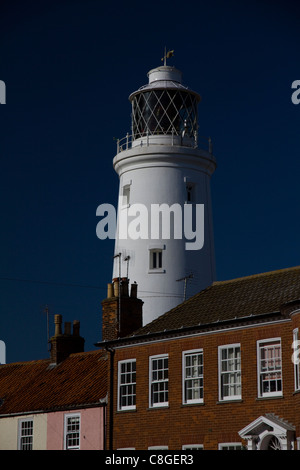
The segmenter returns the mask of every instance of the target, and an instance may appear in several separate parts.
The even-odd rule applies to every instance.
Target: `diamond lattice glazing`
[[[145,135],[162,134],[184,135],[190,137],[194,137],[197,127],[197,101],[196,96],[188,92],[180,90],[161,89],[143,92],[135,95],[132,101],[132,120],[133,138],[136,139]]]

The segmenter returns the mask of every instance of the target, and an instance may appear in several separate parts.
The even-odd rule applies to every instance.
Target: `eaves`
[[[212,323],[195,325],[186,327],[183,326],[180,328],[155,332],[150,332],[145,334],[128,336],[126,337],[108,341],[102,341],[95,343],[95,347],[103,348],[108,350],[113,349],[117,349],[146,343],[171,340],[198,335],[209,334],[214,334],[235,329],[242,329],[276,323],[291,322],[290,318],[286,318],[279,312],[274,312],[255,315],[253,315],[225,320],[220,320]]]
[[[51,413],[68,411],[84,409],[93,408],[103,407],[107,405],[107,397],[106,397],[94,403],[80,404],[65,406],[61,406],[53,407],[49,409],[41,409],[29,411],[23,411],[8,413],[0,414],[0,419],[5,418],[20,416],[26,416],[31,415]]]

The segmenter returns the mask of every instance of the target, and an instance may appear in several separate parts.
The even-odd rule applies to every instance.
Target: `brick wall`
[[[240,329],[209,333],[192,337],[161,341],[117,349],[115,355],[114,416],[114,448],[133,447],[138,450],[146,449],[150,446],[165,445],[171,450],[180,450],[182,445],[201,444],[208,450],[218,450],[218,443],[231,442],[242,442],[238,432],[257,418],[268,413],[273,413],[295,425],[296,429],[296,436],[300,436],[300,393],[295,393],[294,382],[294,365],[291,359],[292,353],[293,329],[300,324],[300,314],[277,324],[250,326]],[[257,340],[281,337],[283,381],[283,397],[271,398],[258,398],[257,375]],[[242,400],[234,402],[220,402],[218,389],[218,345],[241,343],[242,381]],[[204,356],[204,404],[190,405],[182,404],[182,351],[203,348]],[[149,408],[149,356],[165,353],[169,354],[169,406],[165,408]],[[117,361],[136,358],[136,411],[117,411]]]
[[[76,319],[73,323],[73,334],[71,331],[71,322],[65,322],[65,330],[63,334],[62,329],[62,315],[55,315],[54,319],[55,323],[55,333],[53,337],[49,341],[51,345],[51,349],[50,354],[52,362],[57,364],[61,362],[67,358],[70,354],[84,351],[84,345],[85,341],[84,338],[79,335],[80,323]]]
[[[142,309],[143,301],[137,298],[137,289],[136,285],[131,285],[131,294],[129,297],[127,278],[122,279],[122,286],[119,296],[119,283],[117,279],[113,284],[109,284],[108,297],[102,301],[102,339],[108,341],[123,337],[131,334],[135,331],[142,327]]]

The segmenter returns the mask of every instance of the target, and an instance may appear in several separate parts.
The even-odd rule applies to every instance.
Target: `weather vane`
[[[166,52],[166,46],[165,49],[164,57],[160,59],[164,62],[164,66],[166,66],[166,60],[173,56],[174,56],[174,50],[168,50],[170,51]]]

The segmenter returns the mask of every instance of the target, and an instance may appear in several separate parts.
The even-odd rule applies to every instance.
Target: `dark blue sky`
[[[218,167],[211,181],[213,205],[217,278],[223,280],[300,264],[299,243],[300,107],[291,102],[291,83],[299,78],[300,8],[292,1],[198,1],[106,2],[96,0],[2,1],[0,9],[0,79],[6,83],[7,104],[0,107],[1,220],[0,245],[0,339],[6,342],[7,362],[47,358],[47,327],[44,306],[49,305],[51,334],[54,314],[61,313],[65,321],[81,320],[81,334],[86,338],[86,350],[94,349],[94,342],[101,340],[101,301],[106,295],[106,284],[111,281],[113,241],[100,241],[96,236],[96,208],[103,203],[117,204],[118,180],[112,166],[112,160],[116,152],[115,138],[122,138],[130,129],[130,113],[129,94],[147,82],[147,71],[161,64],[164,47],[175,49],[175,57],[168,62],[183,71],[183,83],[202,95],[199,111],[200,135],[212,136]]]

